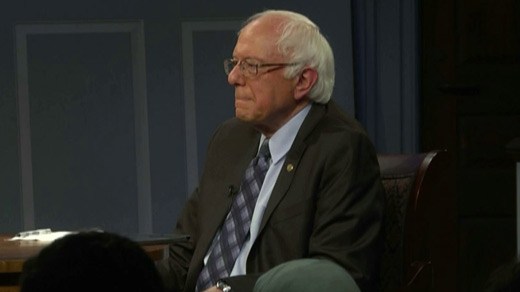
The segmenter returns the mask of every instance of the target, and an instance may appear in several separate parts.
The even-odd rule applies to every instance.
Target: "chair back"
[[[386,193],[385,232],[384,249],[381,267],[382,291],[433,291],[435,285],[433,276],[435,268],[445,269],[449,272],[454,273],[451,268],[447,268],[444,250],[449,249],[448,245],[452,245],[454,240],[455,208],[453,197],[453,184],[449,183],[451,179],[445,151],[432,151],[427,153],[413,154],[378,154],[378,160],[380,165],[382,182]],[[444,242],[436,236],[449,236]],[[446,231],[441,231],[445,224],[451,224]],[[435,271],[442,274],[446,271]]]

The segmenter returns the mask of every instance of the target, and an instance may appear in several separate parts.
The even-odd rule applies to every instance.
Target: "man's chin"
[[[245,122],[251,122],[251,117],[248,115],[238,110],[235,110],[235,117]]]

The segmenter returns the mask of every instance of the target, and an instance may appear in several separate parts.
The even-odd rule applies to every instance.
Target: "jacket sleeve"
[[[367,136],[360,134],[354,134],[338,143],[340,147],[334,147],[326,160],[320,186],[317,193],[315,216],[309,243],[309,257],[329,259],[342,265],[356,281],[362,292],[376,290],[379,282],[379,265],[382,248],[382,227],[384,204],[384,190],[381,183],[377,157],[372,145]]]

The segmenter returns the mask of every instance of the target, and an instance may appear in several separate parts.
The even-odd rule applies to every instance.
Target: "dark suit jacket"
[[[358,123],[341,112],[333,101],[326,105],[314,104],[302,125],[287,156],[272,193],[263,217],[258,237],[254,243],[247,259],[247,275],[225,279],[235,292],[251,291],[258,276],[269,269],[288,260],[309,257],[330,259],[340,264],[351,274],[363,291],[372,290],[377,282],[381,249],[382,216],[384,200],[376,154],[370,141]],[[193,291],[199,274],[203,266],[203,259],[215,234],[223,222],[234,198],[229,186],[239,186],[243,173],[251,159],[256,155],[260,135],[252,126],[237,119],[231,119],[217,129],[208,148],[206,165],[198,188],[188,201],[178,221],[175,232],[192,236],[188,242],[170,245],[169,258],[157,266],[172,291]]]

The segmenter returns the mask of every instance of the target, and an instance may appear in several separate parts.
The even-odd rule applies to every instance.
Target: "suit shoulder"
[[[364,128],[358,120],[351,116],[340,108],[334,103],[330,103],[327,107],[327,111],[322,120],[320,124],[323,128],[331,130],[336,130],[340,132],[345,132],[358,135],[364,136],[368,136]]]
[[[225,121],[217,128],[215,132],[215,136],[225,136],[232,135],[234,136],[253,135],[257,132],[251,125],[242,121],[237,118],[232,118]]]

